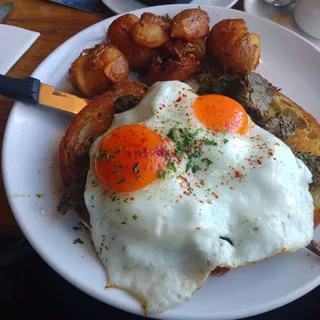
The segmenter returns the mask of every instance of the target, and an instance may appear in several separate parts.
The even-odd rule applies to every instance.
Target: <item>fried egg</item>
[[[286,144],[252,122],[241,105],[230,98],[218,95],[199,96],[187,85],[178,81],[156,82],[140,103],[133,109],[117,115],[108,131],[96,140],[90,149],[90,164],[84,196],[90,216],[92,239],[99,257],[107,272],[108,287],[115,287],[132,292],[141,299],[146,314],[160,313],[189,299],[203,284],[216,266],[234,268],[257,262],[285,251],[293,252],[308,245],[313,236],[313,204],[309,189],[312,178],[311,173],[301,160],[297,159]]]

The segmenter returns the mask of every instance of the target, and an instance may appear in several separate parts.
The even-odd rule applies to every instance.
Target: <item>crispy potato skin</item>
[[[176,80],[183,81],[189,78],[195,71],[197,67],[197,61],[193,53],[195,49],[191,43],[184,40],[175,39],[168,42],[163,45],[161,49],[161,55],[153,59],[149,71],[150,76],[153,81],[161,81]]]
[[[149,48],[155,48],[159,47],[166,42],[170,40],[170,38],[166,30],[166,25],[165,21],[163,21],[161,17],[150,13],[148,14],[143,14],[139,22],[134,25],[131,30],[133,40],[137,43],[141,45],[145,46]]]
[[[156,53],[155,49],[148,48],[139,44],[134,42],[131,32],[132,27],[139,21],[138,17],[132,14],[125,14],[112,22],[108,29],[107,34],[107,40],[114,44],[125,56],[129,63],[130,68],[136,71],[141,70],[147,67],[150,63],[152,58]]]
[[[85,49],[75,61],[71,65],[68,72],[73,86],[83,94],[90,97],[99,95],[106,91],[107,89],[117,83],[127,80],[129,71],[129,65],[127,60],[123,54],[113,45],[104,42],[89,49]]]
[[[159,81],[163,81],[176,80],[183,81],[187,79],[195,72],[196,68],[196,63],[194,59],[186,58],[182,58],[178,60],[169,60],[163,64],[158,62],[159,61],[155,58],[152,63],[149,69],[150,77],[154,82]]]
[[[249,33],[245,21],[242,19],[226,19],[219,22],[212,27],[207,40],[208,51],[224,68],[234,73],[241,72],[246,70],[251,71],[258,67],[260,55],[260,36],[254,33]]]
[[[165,31],[166,31],[169,35],[170,31],[172,20],[168,15],[161,16],[155,15],[156,14],[146,12],[141,15],[141,20],[146,20],[151,22],[155,24],[163,27]]]
[[[208,35],[210,29],[209,24],[210,20],[208,14],[204,11],[200,9],[187,9],[182,11],[174,17],[172,22],[171,29],[171,37],[174,38],[185,39],[189,41],[192,41],[197,39],[204,38]]]
[[[201,62],[202,61],[203,61],[206,55],[206,43],[205,39],[198,39],[193,41],[190,43],[194,46],[194,50],[193,53],[196,59]]]

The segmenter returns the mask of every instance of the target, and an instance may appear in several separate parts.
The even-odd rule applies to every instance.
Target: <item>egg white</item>
[[[311,173],[283,142],[258,126],[254,126],[247,135],[224,133],[214,135],[195,118],[192,106],[197,96],[189,86],[178,81],[155,83],[141,102],[133,109],[117,115],[108,131],[96,140],[90,151],[91,159],[103,137],[117,127],[129,124],[144,124],[165,138],[172,127],[198,131],[198,138],[214,140],[218,145],[203,145],[203,155],[193,162],[201,168],[195,173],[186,173],[187,159],[176,165],[176,172],[170,171],[165,177],[137,191],[106,196],[91,164],[88,174],[84,197],[90,216],[92,240],[108,275],[108,286],[117,287],[133,292],[141,298],[146,313],[158,313],[189,299],[205,281],[212,270],[219,266],[234,268],[259,261],[284,251],[294,251],[308,245],[313,236],[313,201],[308,189],[312,179]],[[203,158],[212,161],[209,165]]]

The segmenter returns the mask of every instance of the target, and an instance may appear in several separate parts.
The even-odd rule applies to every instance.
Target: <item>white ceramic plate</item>
[[[106,277],[104,270],[96,256],[87,232],[72,230],[79,221],[75,213],[71,213],[64,216],[58,214],[56,208],[61,192],[61,184],[58,157],[58,145],[71,119],[63,114],[47,108],[35,107],[21,103],[15,103],[7,124],[3,146],[3,175],[8,199],[16,219],[27,238],[35,249],[51,267],[71,283],[88,294],[106,303],[133,313],[143,314],[139,302],[126,293],[117,289],[105,289]],[[320,284],[320,259],[303,249],[293,254],[285,253],[256,265],[239,268],[220,278],[210,278],[191,300],[158,316],[164,319],[231,319],[249,316],[267,311],[286,304],[308,292]],[[302,38],[282,27],[269,21],[239,11],[209,6],[202,6],[210,15],[212,25],[225,18],[244,18],[250,30],[259,33],[261,38],[262,59],[258,71],[275,85],[283,89],[284,93],[313,114],[320,121],[319,103],[320,99],[320,52]],[[66,91],[72,90],[66,74],[71,63],[79,54],[81,50],[103,40],[109,24],[117,17],[113,17],[92,26],[71,38],[52,53],[34,72],[33,76],[44,82]],[[187,6],[164,6],[147,9],[153,13],[175,15]],[[75,238],[81,238],[85,244],[72,244]],[[320,229],[315,231],[315,238],[320,240]],[[134,13],[139,15],[145,10],[139,10]]]
[[[107,7],[108,7],[116,13],[120,14],[123,13],[143,8],[147,7],[146,6],[140,2],[135,0],[102,0]],[[200,5],[207,4],[223,7],[226,8],[230,8],[239,0],[194,0],[192,1],[190,0],[190,4],[202,4]]]
[[[283,7],[275,7],[269,4],[268,4],[261,0],[244,0],[244,10],[249,13],[268,19],[277,23],[295,32],[303,37],[315,45],[320,49],[320,40],[313,37],[301,29],[296,22],[293,13],[295,4]]]

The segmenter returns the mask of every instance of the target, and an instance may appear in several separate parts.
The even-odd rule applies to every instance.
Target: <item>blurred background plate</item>
[[[320,40],[313,37],[301,29],[296,22],[293,14],[294,10],[295,4],[290,5],[283,7],[275,7],[261,0],[244,0],[244,11],[270,20],[279,24],[295,32],[303,37],[314,45],[320,49]]]
[[[150,5],[158,5],[177,4],[182,4],[180,3],[189,4],[194,4],[196,5],[201,4],[212,5],[227,8],[231,8],[238,1],[236,0],[179,0],[175,0],[171,1],[165,0],[140,0],[142,1],[134,0],[102,0],[106,6],[107,6],[116,13],[121,14],[130,11],[147,7],[147,3],[150,3]]]

